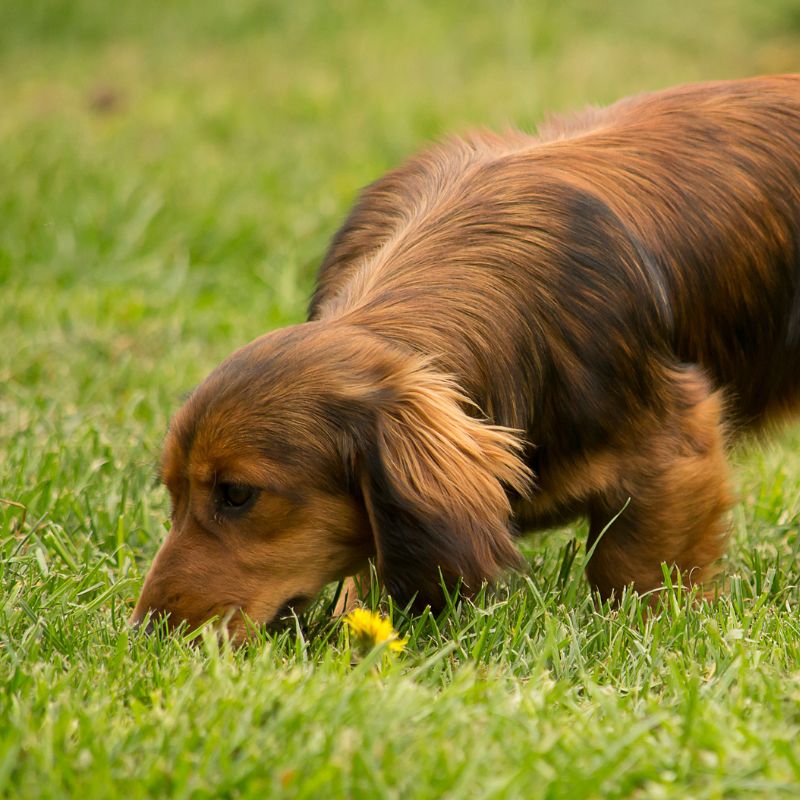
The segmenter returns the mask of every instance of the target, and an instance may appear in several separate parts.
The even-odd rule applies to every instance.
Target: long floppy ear
[[[510,505],[505,486],[525,495],[532,475],[520,459],[521,442],[512,430],[493,426],[469,416],[463,409],[471,404],[452,381],[421,362],[394,374],[388,400],[380,404],[371,436],[363,442],[359,460],[360,484],[375,540],[378,574],[392,596],[404,604],[416,595],[417,608],[429,604],[436,609],[442,605],[441,576],[450,588],[460,579],[467,593],[476,591],[484,580],[492,580],[507,568],[520,567],[523,562],[509,532]]]

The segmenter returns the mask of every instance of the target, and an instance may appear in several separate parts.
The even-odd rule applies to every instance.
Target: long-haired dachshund
[[[399,603],[441,605],[441,583],[471,591],[520,565],[515,534],[587,516],[593,553],[587,569],[590,584],[606,598],[631,585],[641,593],[660,586],[664,562],[693,584],[707,583],[726,544],[725,513],[732,502],[725,451],[733,436],[775,420],[800,405],[800,75],[685,86],[545,123],[538,135],[477,133],[423,152],[365,189],[326,253],[306,323],[268,333],[234,353],[211,374],[173,418],[165,444],[161,471],[172,500],[172,526],[148,574],[132,619],[161,614],[193,626],[217,614],[237,637],[245,636],[245,618],[269,624],[332,581],[361,573],[373,558],[382,584]]]

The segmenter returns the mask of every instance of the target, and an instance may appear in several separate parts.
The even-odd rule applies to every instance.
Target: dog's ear
[[[359,439],[356,471],[375,541],[378,574],[391,595],[403,604],[415,597],[416,608],[429,604],[436,609],[442,605],[441,580],[450,589],[461,579],[467,594],[478,589],[483,581],[495,579],[505,569],[521,566],[522,560],[509,531],[510,504],[505,487],[525,495],[532,475],[520,459],[522,443],[512,430],[490,425],[465,413],[470,404],[454,383],[422,362],[395,373],[375,410],[369,434]]]

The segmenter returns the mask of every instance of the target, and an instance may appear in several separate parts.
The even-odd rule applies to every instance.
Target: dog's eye
[[[255,498],[257,491],[254,487],[232,483],[222,483],[217,486],[218,497],[222,505],[232,508],[240,509],[250,504]]]

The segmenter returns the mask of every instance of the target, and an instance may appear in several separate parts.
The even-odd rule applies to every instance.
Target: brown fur
[[[724,451],[732,436],[796,410],[800,399],[800,76],[689,86],[635,98],[542,126],[539,136],[478,133],[424,152],[366,189],[334,240],[321,268],[307,323],[267,334],[231,356],[203,383],[174,418],[165,447],[163,473],[173,501],[173,526],[149,573],[133,619],[153,610],[194,625],[212,615],[234,614],[232,629],[242,635],[242,614],[264,623],[315,594],[329,581],[361,572],[374,557],[380,579],[399,602],[441,603],[440,580],[472,591],[520,562],[511,533],[588,516],[595,550],[586,573],[604,597],[631,585],[643,592],[660,586],[663,562],[699,584],[708,581],[725,547],[725,512],[732,503]],[[230,483],[258,490],[242,511],[225,504]],[[630,504],[598,543],[595,539],[630,498]]]

